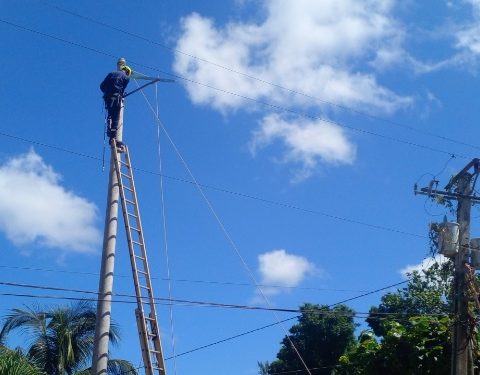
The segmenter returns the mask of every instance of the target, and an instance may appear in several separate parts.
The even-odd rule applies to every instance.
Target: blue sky
[[[477,137],[480,40],[480,1],[474,0],[443,1],[345,0],[168,2],[164,1],[123,2],[0,1],[0,25],[2,54],[0,180],[1,281],[97,291],[108,175],[102,169],[104,115],[99,83],[122,55],[138,73],[175,79],[176,83],[145,89],[145,97],[156,108],[168,136],[160,130],[145,98],[139,93],[127,98],[124,136],[136,170],[135,178],[157,298],[168,298],[166,247],[170,266],[172,297],[176,299],[245,305],[268,305],[253,284],[253,279],[262,285],[271,307],[294,308],[305,302],[330,304],[405,280],[400,270],[420,264],[428,254],[427,223],[441,220],[446,211],[413,194],[413,183],[425,186],[434,175],[444,183],[478,153]],[[165,353],[169,357],[294,316],[286,313],[178,305],[158,307]],[[257,374],[257,361],[273,360],[288,323],[256,332],[167,361],[169,374],[201,373]],[[123,331],[123,344],[112,352],[139,365],[141,361],[132,303],[114,303],[112,315]],[[118,293],[133,294],[124,232],[120,226],[114,290]],[[20,305],[68,303],[55,299],[2,296],[2,314]],[[1,286],[1,293],[84,297],[89,295]],[[380,292],[348,303],[357,311],[365,312],[382,297]],[[167,231],[164,237],[161,200],[160,161],[162,166]],[[477,208],[473,209],[472,238],[479,235]],[[192,181],[192,175],[203,187],[204,197]]]

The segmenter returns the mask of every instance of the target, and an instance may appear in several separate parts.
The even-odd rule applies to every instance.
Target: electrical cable
[[[247,264],[236,243],[231,236],[229,232],[202,188],[197,182],[196,178],[193,174],[188,164],[173,141],[164,125],[163,125],[158,116],[156,116],[156,120],[166,136],[191,179],[195,182],[197,189],[204,200],[213,216],[217,222],[228,243],[229,243],[252,281],[262,296],[268,306],[271,307],[271,304],[267,296],[259,285],[253,272]],[[312,375],[308,369],[308,368],[303,357],[296,346],[288,335],[287,329],[280,324],[281,329],[285,332],[287,338],[300,361],[309,375]],[[142,89],[141,92],[151,110],[156,115],[151,104]],[[278,315],[274,310],[272,312],[277,321],[281,321]]]
[[[427,236],[377,224],[366,223],[356,219],[335,215],[320,211],[301,207],[288,203],[276,201],[252,195],[234,191],[210,185],[200,183],[196,182],[203,188],[220,192],[273,205],[306,213],[322,216],[329,218],[363,226],[370,228],[399,234],[417,238],[428,238]],[[60,147],[22,137],[0,132],[0,136],[2,136],[52,149],[82,157],[100,161],[102,160],[101,158],[86,154],[81,153]],[[193,181],[172,176],[164,175],[162,176],[165,178],[173,181],[195,185]],[[154,175],[158,175],[158,173],[156,172],[140,168],[132,168],[134,171]]]
[[[278,325],[279,321],[271,324],[254,329],[232,336],[186,351],[176,355],[177,357],[192,353],[200,350],[244,336],[256,332]],[[69,297],[55,296],[44,296],[27,294],[9,293],[0,293],[0,295],[36,298],[62,299],[71,300],[84,300],[97,301],[90,299],[82,299]],[[355,299],[362,298],[367,295],[388,289],[409,282],[407,280],[400,283],[396,283],[358,296],[350,299],[347,301],[351,301]],[[300,318],[298,314],[296,316],[282,320],[281,323]],[[125,303],[137,303],[133,301],[121,301],[113,300],[114,303],[122,302]],[[398,315],[398,313],[386,313],[383,315],[391,316]],[[372,319],[385,319],[385,316],[383,317],[369,317]],[[346,300],[329,306],[330,308],[346,301]],[[445,316],[442,314],[431,314],[428,316]],[[91,294],[98,294],[98,292],[93,292],[92,290]],[[358,317],[365,320],[367,317]],[[173,358],[169,357],[164,360],[169,360]],[[332,315],[332,311],[327,313]],[[38,286],[37,287],[45,288],[46,287]],[[418,316],[418,314],[414,314],[413,316]],[[19,284],[23,286],[24,284]]]
[[[452,152],[447,151],[426,145],[420,144],[410,141],[404,140],[386,135],[351,126],[322,117],[311,115],[285,107],[256,99],[227,90],[226,90],[185,77],[161,70],[161,69],[130,60],[133,65],[139,66],[188,82],[243,99],[248,101],[257,103],[275,110],[300,116],[312,120],[318,120],[360,133],[378,137],[386,140],[419,148],[433,152],[452,155]],[[49,38],[77,47],[82,48],[95,53],[112,58],[118,58],[111,53],[102,51],[95,48],[89,47],[82,44],[49,34],[8,21],[4,19],[0,19],[1,22],[19,29]],[[465,159],[471,159],[471,157],[456,153],[457,157]]]
[[[166,44],[160,43],[143,36],[97,20],[44,1],[41,3],[56,9],[61,12],[83,19],[95,24],[120,32],[124,34],[166,49],[176,53],[190,57],[194,59],[242,76],[271,86],[291,93],[296,95],[300,95],[310,99],[344,110],[372,119],[380,121],[405,129],[461,145],[470,147],[479,150],[479,146],[460,141],[433,133],[384,118],[367,113],[348,106],[321,99],[303,92],[280,85],[244,72],[239,71],[198,56],[170,47]]]
[[[179,356],[187,354],[213,346],[222,343],[253,333],[275,326],[281,323],[276,322],[248,331],[232,336],[228,337],[200,347],[192,349],[184,353],[180,353]],[[408,280],[400,283],[393,284],[383,288],[378,289],[372,292],[377,292],[392,288],[393,287],[408,282]],[[299,318],[299,315],[293,317],[287,318],[280,322],[283,323]],[[361,295],[348,300],[350,301],[356,299],[361,298],[369,294],[363,294]],[[334,307],[340,303],[336,303],[334,304],[327,307]],[[169,357],[165,360],[170,359]]]
[[[322,308],[318,309],[280,308],[266,307],[251,305],[246,305],[205,301],[165,298],[154,298],[154,304],[167,305],[172,304],[191,307],[194,306],[203,306],[217,308],[236,309],[254,311],[276,311],[286,313],[310,313],[322,315],[344,316],[369,317],[370,312],[355,312],[329,311]],[[75,293],[80,293],[98,296],[101,294],[96,291],[70,288],[12,282],[0,281],[0,285],[20,288],[44,290]],[[85,301],[102,301],[102,299],[92,298],[81,298],[68,296],[40,295],[36,295],[28,294],[29,296],[43,298],[80,300]],[[112,293],[112,297],[122,297],[132,299],[130,300],[114,300],[112,301],[118,303],[135,304],[138,297],[136,295],[123,293]],[[381,288],[353,298],[356,299],[384,290],[386,288]],[[377,312],[377,316],[396,316],[400,313]],[[443,316],[446,314],[432,314],[425,313],[421,314],[414,314],[414,316]],[[5,293],[2,295],[19,296],[26,296],[26,294],[10,293]],[[346,301],[352,300],[350,299],[327,306],[330,308],[342,304]],[[396,284],[388,286],[389,289],[393,287],[404,283],[404,282]],[[147,297],[142,297],[142,299],[147,299]]]
[[[51,272],[78,275],[99,276],[99,273],[76,271],[46,268],[12,266],[4,265],[0,265],[0,268],[17,270],[21,270],[41,272]],[[350,289],[319,288],[311,287],[289,286],[285,286],[265,284],[260,284],[262,287],[269,288],[292,289],[297,290],[326,291],[337,292],[349,292],[362,293],[367,292],[366,290]],[[221,285],[234,286],[251,287],[255,285],[248,283],[224,282],[219,281],[205,280],[177,279],[170,279],[175,282],[194,283],[206,284]],[[131,278],[131,275],[115,274],[115,277],[126,278]],[[167,278],[151,277],[152,280],[158,280],[167,281]]]
[[[166,210],[165,197],[164,190],[163,169],[161,139],[160,135],[162,130],[157,125],[157,146],[158,164],[160,180],[161,209],[162,215],[162,223],[164,246],[164,250],[167,273],[168,298],[173,301],[172,292],[172,286],[170,260],[167,233]],[[171,331],[170,338],[172,346],[174,369],[174,374],[177,375],[177,365],[175,357],[176,353],[175,331],[174,327],[173,304],[171,304],[169,308],[170,328]],[[156,108],[156,116],[159,117],[158,82],[155,86]],[[134,81],[139,87],[137,80]]]

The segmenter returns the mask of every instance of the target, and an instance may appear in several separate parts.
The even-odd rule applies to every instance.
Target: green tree
[[[47,375],[42,371],[33,363],[20,352],[11,350],[4,347],[0,347],[0,375]]]
[[[384,328],[389,321],[407,320],[410,316],[426,314],[449,314],[451,311],[451,302],[453,266],[451,262],[441,263],[435,263],[428,268],[421,271],[415,271],[408,275],[410,279],[406,287],[398,290],[394,293],[388,293],[383,296],[379,305],[370,309],[370,313],[367,319],[368,324],[377,336],[384,336],[386,333]]]
[[[385,295],[381,299],[379,306],[372,307],[367,322],[372,330],[361,333],[357,345],[350,349],[340,360],[339,374],[351,375],[388,373],[392,375],[408,374],[437,375],[448,375],[450,367],[451,339],[451,329],[453,321],[449,314],[451,310],[452,270],[451,261],[443,264],[434,264],[427,269],[413,272],[406,287]]]
[[[289,335],[282,340],[280,349],[277,355],[277,359],[270,363],[259,363],[259,373],[263,375],[289,371],[295,371],[302,375],[304,367],[291,343],[293,343],[303,359],[308,368],[315,368],[315,374],[330,374],[338,362],[339,357],[354,344],[354,335],[355,325],[353,321],[354,311],[343,305],[339,305],[332,308],[313,304],[305,304],[301,306],[302,314],[298,317],[298,322],[289,329]]]
[[[373,375],[380,374],[401,375],[448,375],[450,371],[450,339],[451,319],[447,316],[436,317],[432,316],[418,316],[408,318],[404,323],[390,320],[384,324],[385,334],[379,343],[372,331],[366,331],[361,334],[357,345],[349,350],[347,354],[341,357],[337,373],[344,375]]]
[[[40,368],[49,375],[69,375],[78,374],[91,363],[94,343],[94,335],[96,314],[89,303],[80,302],[67,307],[56,307],[46,310],[42,310],[38,308],[13,309],[7,316],[0,334],[0,342],[4,341],[7,334],[14,330],[18,330],[26,339],[27,346],[25,350],[27,357]],[[129,362],[121,360],[111,360],[109,366],[109,375],[119,374],[127,372],[134,374],[138,374]],[[110,332],[110,341],[115,345],[120,339],[118,327],[112,325]]]

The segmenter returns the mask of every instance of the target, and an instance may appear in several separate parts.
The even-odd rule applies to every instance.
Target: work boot
[[[118,140],[116,144],[117,146],[117,151],[120,153],[124,153],[126,149],[125,150],[125,146],[123,142],[119,141]]]

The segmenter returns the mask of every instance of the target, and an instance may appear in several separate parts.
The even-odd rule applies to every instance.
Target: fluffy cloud
[[[302,165],[300,171],[296,172],[295,180],[300,180],[309,176],[316,167],[318,163],[322,162],[330,164],[352,164],[355,158],[355,146],[349,142],[341,128],[330,123],[320,120],[313,120],[297,119],[295,123],[289,119],[288,120],[278,115],[270,115],[264,118],[258,130],[254,132],[253,139],[251,143],[251,149],[254,153],[258,148],[264,147],[276,140],[282,141],[285,146],[285,152],[284,161]]]
[[[220,110],[243,107],[246,103],[241,96],[272,101],[283,104],[295,104],[305,106],[319,105],[318,101],[312,101],[311,96],[341,104],[390,112],[409,103],[411,99],[399,96],[378,84],[373,74],[362,70],[362,64],[375,62],[385,65],[401,52],[400,44],[403,39],[403,30],[391,16],[394,1],[382,0],[368,0],[360,2],[353,0],[299,0],[294,2],[287,0],[264,0],[265,19],[261,22],[253,23],[244,22],[230,23],[222,28],[216,28],[213,21],[195,13],[182,20],[182,33],[176,45],[177,50],[188,51],[190,55],[177,53],[175,57],[174,68],[177,72],[206,85],[186,84],[191,98],[197,104],[208,104]],[[192,57],[192,54],[240,72],[245,72],[269,82],[275,82],[276,87],[227,70]],[[206,86],[213,86],[222,90],[236,92],[239,96],[228,95],[224,92],[213,90]],[[308,95],[306,96],[279,89],[279,85]]]
[[[313,274],[315,271],[315,266],[304,257],[287,253],[285,249],[279,249],[264,253],[258,256],[258,268],[261,278],[261,284],[266,285],[271,285],[287,287],[296,287],[309,275]],[[273,295],[280,293],[281,288],[266,287],[262,287],[263,294]]]
[[[185,83],[190,97],[195,104],[210,106],[222,112],[234,110],[262,111],[263,120],[252,143],[257,145],[259,136],[266,144],[275,139],[282,141],[287,145],[284,161],[300,162],[303,169],[299,173],[309,176],[318,163],[332,164],[351,163],[354,158],[354,148],[340,129],[334,125],[300,123],[295,119],[283,117],[280,124],[274,129],[271,121],[276,116],[265,113],[266,109],[246,98],[283,106],[320,111],[329,102],[372,112],[391,113],[412,103],[412,98],[399,95],[378,83],[375,72],[397,62],[404,54],[402,46],[405,34],[401,26],[392,16],[394,0],[297,0],[263,0],[263,18],[259,21],[232,22],[218,27],[213,20],[194,13],[182,20],[182,31],[176,46],[176,51],[188,51],[188,54],[179,52],[175,54],[174,69],[179,75],[187,77],[192,81]],[[323,140],[333,140],[335,144],[330,149]],[[266,133],[273,129],[274,133],[270,138]],[[313,141],[307,137],[311,134],[315,135]]]
[[[41,157],[33,151],[11,159],[0,166],[0,194],[3,198],[0,202],[0,229],[13,244],[22,245],[36,243],[49,248],[57,248],[65,252],[70,251],[87,253],[95,251],[100,242],[101,235],[94,225],[97,218],[97,210],[95,205],[67,190],[60,185],[60,176],[49,166],[45,164]]]
[[[408,265],[400,270],[399,271],[403,278],[407,279],[409,274],[410,274],[415,271],[419,272],[423,270],[427,269],[436,263],[444,263],[449,260],[441,254],[437,255],[433,258],[429,258],[425,259],[421,262],[419,264],[409,265]]]
[[[456,39],[456,47],[462,50],[475,56],[480,55],[480,24],[479,26],[480,18],[480,0],[466,0],[466,4],[467,2],[472,7],[473,17],[473,21],[463,26],[457,31],[455,35]]]

